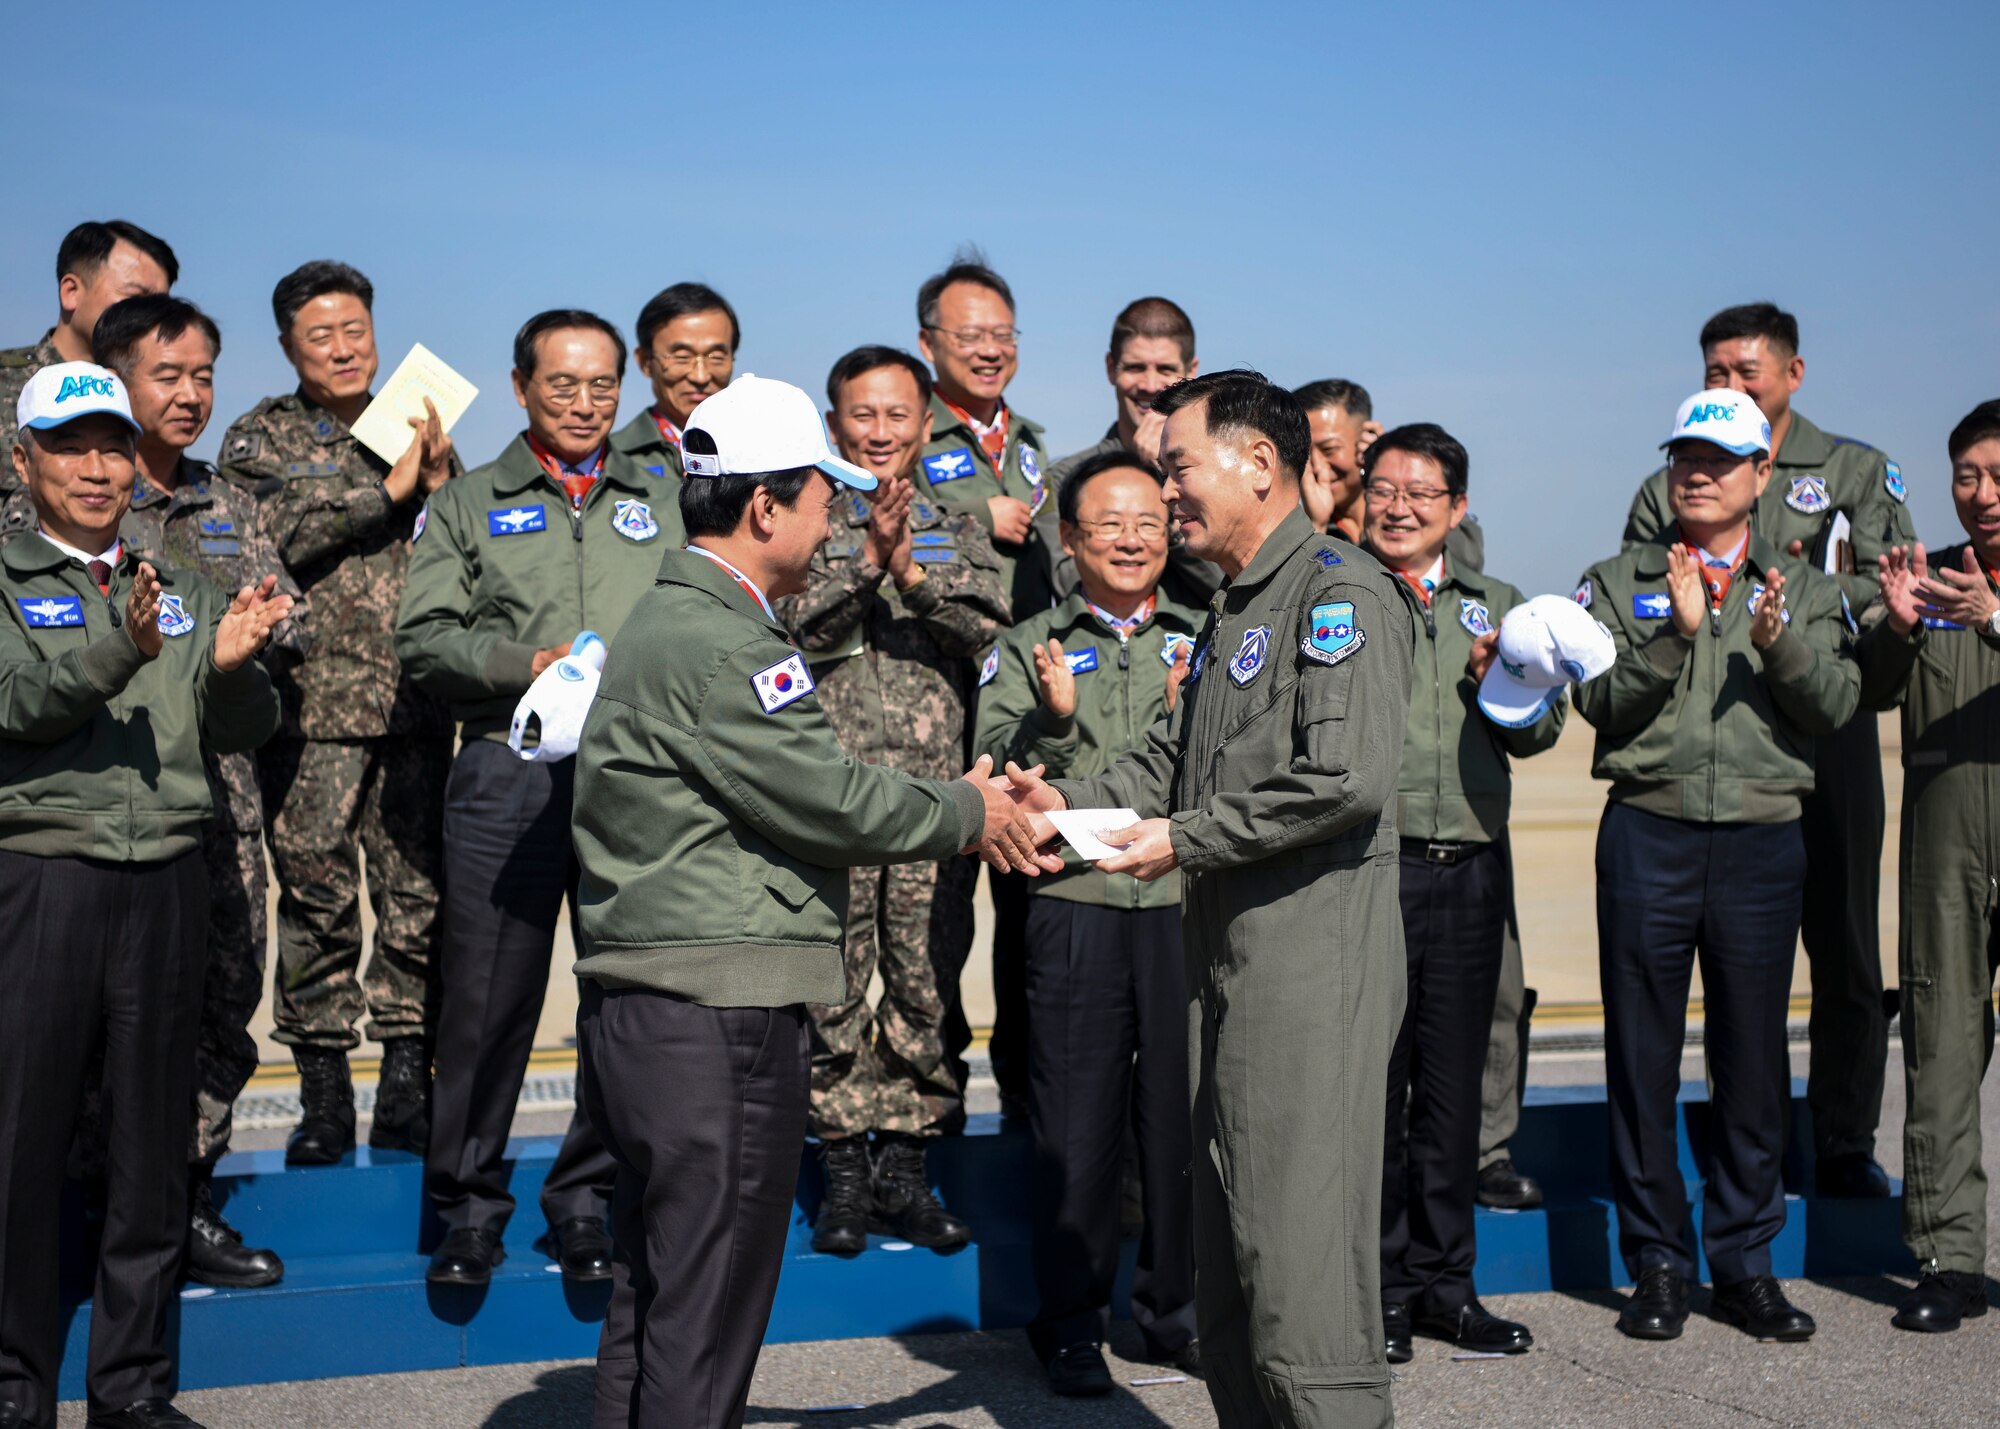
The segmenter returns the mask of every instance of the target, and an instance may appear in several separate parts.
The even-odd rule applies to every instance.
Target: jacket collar
[[[180,459],[178,471],[179,481],[172,493],[158,491],[142,478],[135,478],[135,487],[130,509],[141,510],[157,506],[172,509],[213,505],[215,500],[206,488],[213,471],[206,463],[184,456]]]
[[[964,434],[967,439],[977,445],[977,436],[951,409],[942,398],[933,393],[930,406],[933,417],[932,443],[940,440],[947,432],[956,431]],[[1008,404],[1009,420],[1009,447],[1013,446],[1017,439],[1015,433],[1032,434],[1038,438],[1044,431],[1043,426],[1023,416],[1019,411]],[[1040,447],[1040,441],[1029,443]]]
[[[0,551],[0,561],[11,575],[24,577],[66,570],[82,571],[82,565],[49,542],[38,530],[31,528],[20,533]],[[152,556],[138,549],[136,542],[122,537],[123,547],[116,571],[127,576],[135,574],[141,561],[147,561],[153,565],[163,587],[171,588],[174,584],[171,571]]]
[[[495,493],[503,497],[513,495],[547,482],[546,473],[527,444],[524,434],[518,434],[503,450],[496,462],[493,480]],[[637,465],[628,454],[609,445],[599,479],[642,496],[652,489],[642,477]],[[559,492],[559,488],[550,483],[548,489]]]
[[[1263,584],[1293,555],[1309,540],[1320,535],[1301,507],[1296,507],[1274,528],[1238,577],[1224,585],[1223,590],[1245,589]]]
[[[1773,465],[1821,468],[1832,458],[1836,445],[1832,438],[1794,409],[1787,431]]]
[[[1668,551],[1681,540],[1678,525],[1672,521],[1649,542],[1634,548],[1634,574],[1643,579],[1664,578],[1668,569]],[[1745,554],[1745,564],[1757,578],[1773,566],[1783,566],[1789,559],[1758,532],[1753,524]]]
[[[754,598],[737,584],[726,570],[708,558],[677,547],[665,552],[656,580],[661,583],[678,585],[700,590],[715,597],[723,604],[763,625],[777,629],[782,638],[790,639],[765,613]]]

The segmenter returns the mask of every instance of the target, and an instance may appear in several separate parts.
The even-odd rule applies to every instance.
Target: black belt
[[[1417,839],[1404,839],[1403,844],[1404,851],[1428,863],[1451,865],[1469,857],[1481,850],[1485,845],[1481,843],[1461,841],[1429,841]]]

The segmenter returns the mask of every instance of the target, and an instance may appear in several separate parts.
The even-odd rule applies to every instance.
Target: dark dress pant
[[[53,1427],[64,1321],[59,1309],[58,1210],[63,1176],[86,1076],[101,1053],[106,1112],[106,1203],[92,1302],[87,1378],[91,1413],[110,1413],[142,1399],[174,1395],[179,1280],[188,1224],[187,1185],[195,1055],[207,955],[209,899],[204,857],[196,850],[159,863],[116,863],[0,852],[0,1189],[0,1408],[12,1404],[29,1424]]]

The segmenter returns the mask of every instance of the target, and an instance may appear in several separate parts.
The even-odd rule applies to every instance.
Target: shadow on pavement
[[[540,1375],[533,1389],[499,1404],[484,1421],[482,1429],[555,1429],[559,1426],[588,1426],[591,1421],[595,1379],[595,1364],[587,1363],[550,1370]]]

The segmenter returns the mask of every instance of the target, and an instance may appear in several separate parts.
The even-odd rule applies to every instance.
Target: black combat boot
[[[970,1240],[970,1227],[944,1209],[929,1187],[925,1169],[924,1142],[919,1138],[900,1134],[878,1133],[874,1169],[875,1216],[869,1228],[880,1234],[896,1236],[918,1246],[939,1250],[961,1247]]]
[[[298,1046],[292,1052],[301,1077],[302,1118],[287,1141],[286,1159],[287,1165],[331,1165],[355,1147],[355,1114],[352,1083],[345,1050]]]
[[[384,1046],[369,1142],[371,1148],[424,1154],[427,1148],[430,1120],[431,1075],[422,1035],[411,1035],[389,1039]]]
[[[875,1208],[865,1136],[856,1136],[823,1142],[821,1156],[825,1180],[825,1196],[815,1220],[811,1248],[820,1253],[852,1258],[866,1249],[868,1223]]]
[[[222,1216],[214,1205],[210,1176],[204,1172],[191,1172],[189,1232],[185,1270],[188,1279],[207,1285],[232,1288],[256,1288],[278,1283],[285,1269],[279,1257],[270,1250],[245,1248],[242,1236]]]

